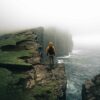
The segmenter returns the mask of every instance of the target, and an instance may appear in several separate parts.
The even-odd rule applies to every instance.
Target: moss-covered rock
[[[0,63],[9,64],[16,64],[27,65],[28,61],[27,63],[22,59],[19,58],[25,56],[31,57],[33,56],[34,53],[35,55],[35,51],[36,53],[39,46],[38,42],[37,44],[37,40],[36,38],[39,30],[38,27],[36,32],[36,29],[28,30],[23,32],[12,34],[7,34],[0,37]]]

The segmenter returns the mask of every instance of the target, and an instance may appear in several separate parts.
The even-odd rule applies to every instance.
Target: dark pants
[[[49,61],[50,65],[54,65],[54,55],[49,55]]]

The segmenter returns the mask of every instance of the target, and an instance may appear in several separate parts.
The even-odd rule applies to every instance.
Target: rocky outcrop
[[[52,89],[48,91],[52,91],[50,92],[56,95],[55,96],[56,99],[53,100],[59,100],[58,98],[63,98],[61,99],[60,100],[65,100],[66,88],[66,83],[65,70],[64,65],[60,64],[62,65],[56,65],[54,69],[50,69],[48,66],[40,65],[36,65],[32,67],[35,69],[28,71],[30,72],[27,72],[30,78],[27,82],[26,87],[26,88],[30,88],[33,89],[37,86],[39,85],[39,88],[41,85],[41,88],[50,88]],[[43,94],[44,93],[39,94],[42,96]],[[42,98],[40,99],[42,100]],[[36,100],[38,100],[37,98]]]
[[[100,100],[100,75],[98,75],[93,78],[95,79],[85,81],[85,83],[82,88],[82,100]]]
[[[8,95],[10,96],[9,99],[12,100],[13,100],[14,96],[13,98],[11,90],[12,91],[14,92],[12,93],[14,93],[18,92],[17,94],[14,94],[16,96],[20,98],[22,98],[20,97],[24,95],[19,95],[19,90],[19,89],[21,90],[21,94],[25,94],[27,97],[28,98],[30,97],[26,94],[27,93],[31,95],[32,99],[28,99],[29,100],[66,100],[66,85],[67,83],[65,73],[65,68],[63,64],[60,64],[56,65],[52,68],[51,68],[47,65],[37,64],[32,66],[32,69],[24,71],[25,72],[21,72],[18,74],[22,74],[20,78],[19,76],[19,79],[15,80],[17,76],[16,77],[16,73],[14,77],[12,78],[15,78],[11,80],[7,87],[8,88],[8,92],[7,97]],[[23,99],[19,99],[22,100],[26,100],[25,98]],[[15,100],[20,100],[18,99],[17,99]]]

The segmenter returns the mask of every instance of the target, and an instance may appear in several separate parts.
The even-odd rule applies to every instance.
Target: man
[[[49,56],[49,61],[50,65],[53,65],[54,63],[55,49],[55,48],[52,42],[49,42],[47,47],[46,50],[47,56]]]

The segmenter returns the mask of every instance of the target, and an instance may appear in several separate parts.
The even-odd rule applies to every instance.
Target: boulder
[[[82,100],[100,100],[100,75],[95,76],[92,80],[87,80],[83,86],[82,89]]]

